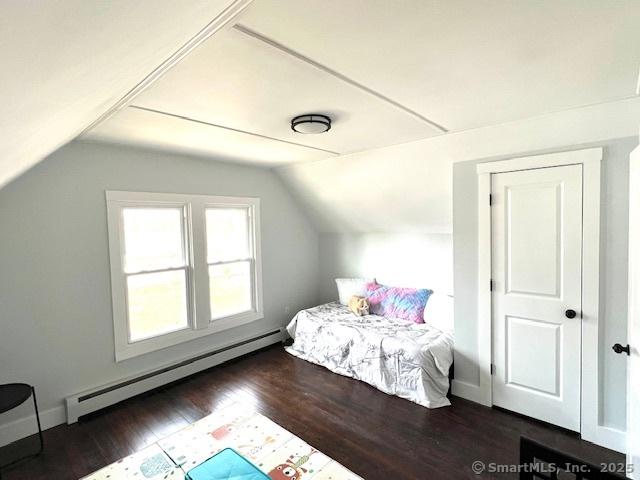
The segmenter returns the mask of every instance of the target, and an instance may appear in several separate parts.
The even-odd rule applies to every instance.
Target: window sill
[[[220,332],[263,319],[264,317],[263,312],[249,311],[212,321],[207,328],[197,330],[187,329],[131,343],[116,345],[115,354],[115,361],[119,362],[142,355],[163,349]]]

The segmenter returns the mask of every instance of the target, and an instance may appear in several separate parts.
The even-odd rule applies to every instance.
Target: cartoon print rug
[[[225,448],[233,448],[268,475],[273,480],[358,480],[362,479],[275,423],[244,405],[233,404],[215,412],[199,421],[156,443],[84,478],[84,480],[122,480],[127,479],[182,480],[187,472]]]

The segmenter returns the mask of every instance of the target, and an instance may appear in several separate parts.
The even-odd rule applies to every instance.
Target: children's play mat
[[[249,407],[237,403],[216,411],[210,415],[154,444],[88,476],[83,480],[96,480],[149,479],[158,480],[171,479],[182,480],[188,472],[225,448],[232,448],[274,480],[361,480],[361,478],[267,418],[255,412]]]

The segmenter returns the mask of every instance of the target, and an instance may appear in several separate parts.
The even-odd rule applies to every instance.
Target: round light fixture
[[[291,129],[297,133],[308,134],[318,134],[326,132],[331,129],[331,120],[328,116],[319,114],[306,114],[297,116],[291,120]]]

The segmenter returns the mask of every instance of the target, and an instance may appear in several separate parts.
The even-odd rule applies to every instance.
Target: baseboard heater
[[[67,424],[76,423],[81,416],[94,412],[145,392],[207,369],[256,350],[284,340],[285,336],[282,329],[276,329],[245,340],[224,346],[169,365],[109,384],[98,387],[66,398]]]

